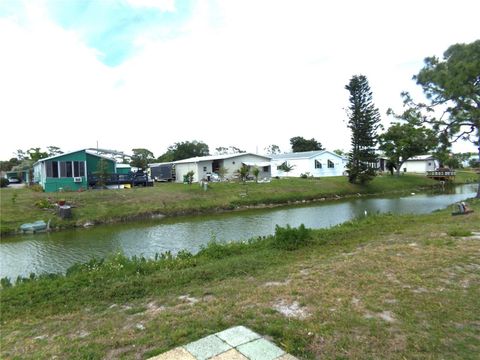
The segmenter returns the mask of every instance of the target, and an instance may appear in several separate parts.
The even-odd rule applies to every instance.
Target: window
[[[59,162],[59,177],[66,177],[66,162]]]
[[[207,167],[205,165],[203,168],[204,173],[205,172],[207,171]]]
[[[46,171],[46,177],[54,178],[58,178],[59,177],[59,173],[58,162],[56,161],[48,161],[45,163]]]
[[[263,168],[263,172],[268,172],[269,170],[269,166],[264,166]]]
[[[73,176],[76,177],[80,177],[85,175],[84,161],[74,161],[73,164]]]
[[[71,161],[67,161],[65,162],[66,172],[65,177],[73,177],[72,161],[71,163]]]
[[[322,164],[317,160],[315,160],[314,163],[315,169],[322,169]]]
[[[334,168],[334,163],[330,160],[328,160],[328,168]]]

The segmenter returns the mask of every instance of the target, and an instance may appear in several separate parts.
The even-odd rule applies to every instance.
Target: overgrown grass
[[[1,358],[127,358],[148,357],[235,325],[245,325],[262,334],[270,336],[285,350],[305,359],[322,358],[450,358],[475,359],[480,350],[478,333],[480,298],[480,240],[450,236],[451,231],[480,232],[480,202],[470,201],[474,213],[463,216],[451,216],[447,210],[427,215],[385,215],[368,217],[328,229],[311,231],[309,240],[294,250],[276,246],[278,234],[295,243],[301,230],[283,228],[276,236],[253,239],[249,242],[221,244],[212,242],[196,255],[183,252],[175,258],[168,253],[153,260],[138,258],[128,259],[119,254],[104,260],[96,260],[71,268],[66,276],[44,277],[26,280],[1,291]],[[302,310],[289,318],[281,313],[281,309],[295,305]]]
[[[171,183],[157,184],[152,188],[137,188],[125,190],[92,190],[83,192],[51,193],[34,192],[28,189],[0,189],[1,220],[0,230],[3,235],[14,232],[21,224],[38,220],[51,221],[52,228],[64,228],[78,226],[88,222],[95,223],[103,223],[123,221],[153,214],[177,215],[201,213],[222,210],[231,210],[243,206],[267,204],[280,204],[312,199],[331,198],[360,194],[379,194],[413,190],[435,186],[436,182],[421,176],[405,175],[400,177],[380,176],[366,186],[349,184],[346,177],[340,177],[309,179],[283,179],[261,184],[213,183],[205,193],[197,184],[188,185]],[[73,220],[61,220],[49,205],[61,198],[73,206]]]

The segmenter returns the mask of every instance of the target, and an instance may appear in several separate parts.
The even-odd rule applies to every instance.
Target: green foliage
[[[375,175],[375,171],[377,159],[375,152],[375,148],[377,141],[377,130],[380,126],[380,116],[377,108],[374,106],[372,94],[367,78],[363,75],[355,75],[345,87],[350,92],[350,105],[347,112],[349,117],[348,127],[352,130],[351,143],[352,148],[349,157],[349,161],[347,166],[350,182],[363,184],[372,180]]]
[[[272,144],[264,148],[267,155],[271,155],[280,154],[281,152],[280,147],[278,145]]]
[[[59,147],[55,146],[48,146],[47,149],[48,157],[63,154],[63,152]]]
[[[240,153],[244,153],[247,151],[242,150],[239,148],[234,146],[224,147],[220,146],[222,147],[218,147],[215,149],[215,153],[218,155],[235,154]]]
[[[299,136],[295,137],[291,137],[290,142],[292,148],[292,152],[300,152],[311,151],[322,150],[324,149],[321,143],[316,140],[313,138],[309,140]]]
[[[31,191],[36,192],[43,192],[43,189],[41,185],[37,184],[33,184],[28,187]]]
[[[54,207],[54,206],[48,199],[42,198],[44,199],[40,199],[35,202],[35,206],[41,209],[49,209]]]
[[[288,173],[288,172],[292,171],[295,166],[296,165],[288,165],[288,163],[286,161],[281,164],[282,165],[277,166],[277,170],[280,170]]]
[[[303,246],[305,246],[311,238],[312,234],[311,229],[307,229],[302,223],[298,228],[291,228],[289,224],[285,228],[280,226],[276,225],[275,230],[275,234],[272,239],[272,247],[283,250],[296,250]]]
[[[31,149],[27,150],[27,154],[28,154],[32,163],[34,163],[41,159],[45,158],[49,156],[47,152],[43,152],[42,153],[41,148],[37,147],[38,148],[29,148]]]
[[[451,229],[446,233],[450,236],[455,237],[465,237],[472,236],[472,232],[468,230],[460,228],[453,228],[455,229]]]
[[[99,162],[97,164],[96,174],[98,175],[99,180],[98,185],[102,187],[103,186],[105,186],[109,176],[109,171],[108,162],[105,158],[101,158]]]
[[[255,166],[252,170],[252,175],[255,177],[255,181],[258,182],[258,178],[259,176],[260,170],[259,168]]]
[[[238,173],[239,176],[241,181],[245,183],[249,174],[249,167],[244,164],[242,164],[242,167],[238,169],[237,173]]]
[[[186,179],[187,177],[188,184],[192,184],[193,182],[194,175],[194,171],[190,171],[186,173]]]
[[[469,163],[469,167],[474,168],[479,168],[480,166],[480,161],[477,159],[471,159],[470,161],[469,159],[468,165]]]
[[[0,284],[1,288],[7,288],[12,287],[12,284],[9,278],[5,277],[0,279]]]
[[[148,164],[154,162],[155,160],[153,153],[147,149],[141,148],[136,148],[131,150],[133,153],[130,164],[132,167],[136,167],[141,169],[144,170],[148,167]]]
[[[0,187],[3,188],[8,186],[9,184],[9,180],[6,178],[2,178],[4,177],[0,178]]]
[[[410,158],[419,155],[426,154],[435,148],[439,142],[434,131],[423,126],[417,125],[411,121],[403,124],[399,123],[394,123],[389,127],[387,131],[379,136],[379,149],[383,151],[388,158],[391,164],[397,171],[397,175],[399,175],[402,164]]]
[[[189,141],[182,142],[178,142],[173,145],[169,146],[166,153],[162,154],[157,160],[160,162],[170,162],[189,158],[194,157],[198,157],[205,156],[209,155],[209,148],[207,144],[195,140],[191,142]]]
[[[461,139],[469,141],[480,147],[480,88],[479,84],[480,74],[480,39],[468,44],[455,44],[451,46],[444,52],[442,61],[436,57],[427,57],[424,61],[424,66],[414,78],[421,87],[427,99],[427,103],[418,103],[414,101],[408,92],[403,92],[402,96],[407,110],[396,117],[408,119],[409,113],[415,113],[417,118],[424,123],[430,124],[437,133],[443,148],[444,152],[450,147],[451,143]],[[480,198],[480,180],[476,198]]]

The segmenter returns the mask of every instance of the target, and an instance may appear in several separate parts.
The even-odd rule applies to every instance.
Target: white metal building
[[[433,171],[437,169],[440,165],[439,161],[431,155],[420,155],[411,158],[404,162],[401,167],[401,172],[410,173],[425,173],[428,171]]]
[[[300,152],[274,155],[272,157],[272,177],[299,177],[303,174],[307,174],[307,176],[321,177],[334,176],[340,176],[344,175],[348,161],[348,159],[329,151],[323,150],[319,151]],[[282,164],[292,168],[289,172],[281,170]]]
[[[271,175],[271,168],[270,157],[249,153],[235,153],[237,154],[217,155],[191,158],[173,162],[175,164],[176,182],[183,182],[184,177],[188,172],[193,171],[194,175],[192,181],[197,182],[204,179],[207,180],[214,173],[218,173],[219,169],[222,168],[226,171],[225,178],[230,179],[235,178],[239,169],[241,168],[243,164],[250,167],[258,167],[260,171],[259,175],[259,179],[270,179]]]

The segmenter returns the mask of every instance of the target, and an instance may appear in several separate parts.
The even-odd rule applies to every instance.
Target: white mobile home
[[[329,151],[323,150],[319,151],[300,152],[274,155],[272,158],[272,177],[298,177],[304,174],[316,177],[341,176],[345,174],[348,159]],[[281,169],[291,168],[290,172]]]
[[[401,171],[407,173],[421,173],[425,174],[428,171],[433,171],[440,167],[440,162],[431,155],[420,155],[411,158],[404,162],[401,167]]]
[[[202,180],[210,180],[214,173],[218,174],[220,169],[224,170],[226,179],[230,179],[235,178],[239,169],[244,165],[251,167],[258,167],[260,171],[259,175],[259,179],[271,178],[271,170],[270,157],[258,155],[251,153],[235,153],[237,154],[217,155],[191,158],[173,162],[175,163],[176,182],[183,182],[184,177],[188,172],[193,171],[193,181],[198,182]]]

